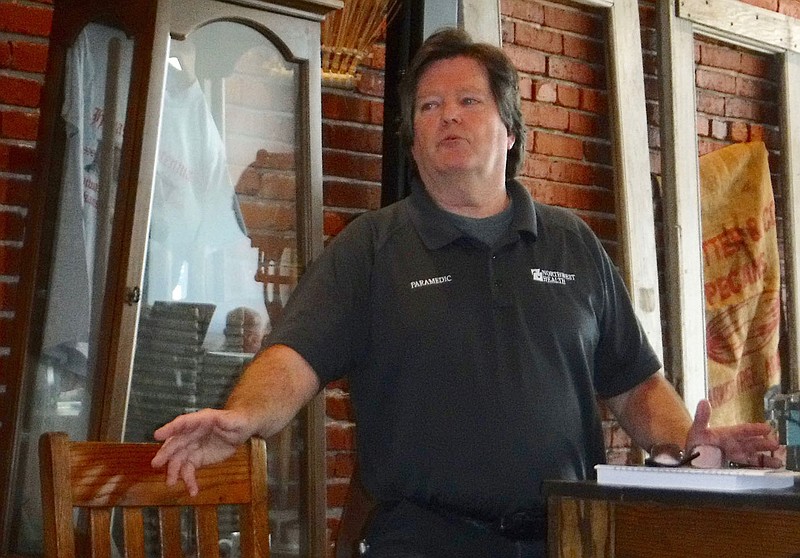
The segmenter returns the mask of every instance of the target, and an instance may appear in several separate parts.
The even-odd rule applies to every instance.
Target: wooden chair
[[[121,556],[145,558],[145,532],[143,508],[158,508],[160,549],[164,558],[183,558],[181,518],[182,509],[193,508],[196,527],[193,534],[197,558],[219,558],[220,535],[217,520],[217,505],[238,505],[241,558],[269,558],[266,446],[261,438],[253,438],[225,462],[205,467],[196,472],[200,492],[192,498],[181,481],[174,487],[166,486],[166,470],[154,470],[149,463],[161,445],[152,443],[79,442],[70,440],[65,433],[50,432],[42,435],[39,444],[45,552],[46,558],[104,558],[112,556],[112,510],[118,507],[123,542]],[[86,550],[76,551],[75,512],[76,508],[86,511],[86,526]]]

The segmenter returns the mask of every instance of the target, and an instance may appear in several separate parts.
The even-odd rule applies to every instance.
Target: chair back
[[[131,443],[71,441],[65,433],[50,432],[42,435],[39,446],[45,553],[46,558],[108,558],[120,556],[145,558],[146,552],[145,509],[157,513],[157,544],[163,558],[184,558],[186,545],[186,509],[193,524],[188,541],[194,555],[200,558],[220,558],[220,530],[218,522],[218,506],[237,506],[240,558],[269,558],[266,446],[262,439],[254,437],[224,462],[196,470],[199,494],[192,498],[181,480],[173,487],[166,486],[166,470],[154,470],[150,462],[161,445],[156,443]]]

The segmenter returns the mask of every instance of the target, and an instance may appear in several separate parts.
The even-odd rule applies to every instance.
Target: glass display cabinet
[[[259,346],[263,335],[280,320],[281,310],[305,265],[323,248],[319,23],[326,13],[342,6],[338,0],[57,0],[55,8],[39,148],[38,191],[30,217],[28,292],[22,324],[24,372],[15,424],[11,482],[5,502],[4,551],[16,557],[41,555],[41,537],[37,443],[42,431],[63,430],[76,439],[149,441],[155,428],[181,413],[222,403],[233,382]],[[268,441],[272,556],[325,555],[324,412],[319,397],[284,431]],[[228,531],[220,534],[223,555],[235,555],[236,517],[230,509]]]

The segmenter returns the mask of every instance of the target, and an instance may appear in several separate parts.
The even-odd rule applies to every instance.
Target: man
[[[194,493],[194,469],[226,457],[252,434],[270,435],[280,430],[325,383],[348,373],[358,432],[360,474],[366,488],[379,504],[367,532],[367,556],[464,557],[545,556],[542,480],[588,478],[605,456],[597,396],[603,398],[635,442],[646,449],[656,444],[717,447],[730,460],[778,466],[774,458],[759,453],[778,448],[766,423],[709,430],[710,407],[700,404],[694,423],[674,390],[660,372],[660,365],[636,318],[619,274],[588,227],[569,211],[536,203],[514,178],[523,157],[525,133],[514,66],[499,48],[473,43],[462,31],[443,30],[427,39],[407,71],[402,87],[403,135],[414,158],[417,175],[410,198],[355,220],[307,271],[262,351],[245,371],[223,410],[205,410],[178,418],[155,433],[165,443],[152,464],[167,465],[170,484],[180,476]]]

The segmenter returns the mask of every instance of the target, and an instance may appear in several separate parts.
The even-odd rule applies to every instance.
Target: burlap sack
[[[767,388],[780,381],[780,363],[778,351],[780,308],[780,272],[775,220],[775,206],[768,164],[768,153],[762,141],[731,145],[700,157],[700,169],[708,373],[709,399],[714,409],[712,424],[720,425],[763,420],[763,397]]]

